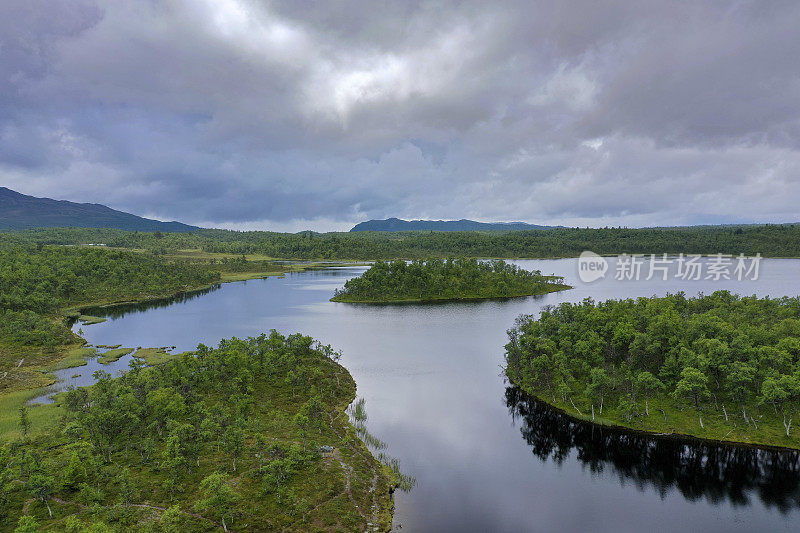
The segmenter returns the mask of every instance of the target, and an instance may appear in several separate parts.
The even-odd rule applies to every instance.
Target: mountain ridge
[[[381,220],[375,219],[359,223],[348,231],[352,232],[373,231],[395,232],[406,231],[508,231],[541,230],[554,229],[562,226],[549,226],[529,224],[524,222],[480,222],[466,219],[454,220],[405,220],[393,217]]]
[[[164,222],[113,209],[105,205],[93,203],[79,203],[63,200],[57,200],[26,195],[0,185],[0,229],[18,230],[42,227],[112,228],[133,231],[187,233],[201,228],[175,221]]]

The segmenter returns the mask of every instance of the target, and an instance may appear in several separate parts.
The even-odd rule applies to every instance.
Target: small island
[[[562,283],[564,278],[557,276],[543,276],[540,271],[528,271],[501,260],[481,261],[474,259],[429,259],[407,262],[400,260],[389,262],[377,261],[361,276],[347,281],[342,289],[336,291],[331,301],[353,303],[400,303],[509,298],[542,294],[572,288]]]
[[[590,299],[577,304],[565,303],[542,312],[540,317],[522,316],[509,334],[510,341],[506,346],[506,375],[516,386],[572,416],[597,423],[662,434],[685,435],[719,441],[800,449],[800,434],[795,430],[800,406],[800,297],[768,298],[740,297],[723,290],[710,295],[687,298],[682,294],[596,303]]]

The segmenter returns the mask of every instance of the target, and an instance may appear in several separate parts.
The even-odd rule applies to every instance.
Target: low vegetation
[[[643,298],[595,303],[590,298],[579,304],[566,303],[543,311],[540,317],[523,316],[509,333],[510,341],[506,347],[507,374],[513,383],[574,415],[597,422],[656,432],[688,434],[704,438],[800,448],[800,433],[795,429],[800,407],[800,298],[742,298],[721,290],[713,295],[687,298],[681,293],[660,298]]]
[[[115,348],[104,351],[101,355],[98,360],[101,364],[109,364],[117,361],[123,357],[133,352],[135,350],[132,348]]]
[[[194,355],[187,355],[147,368],[139,358],[133,360],[130,371],[115,380],[105,372],[96,372],[97,384],[59,395],[56,406],[20,407],[17,437],[0,447],[0,529],[5,530],[111,531],[318,530],[344,531],[389,530],[391,523],[392,472],[373,457],[349,422],[345,410],[355,397],[355,382],[336,361],[339,353],[300,334],[284,336],[274,332],[256,338],[223,340],[216,349],[200,345]],[[31,431],[31,415],[42,408],[60,419],[57,425],[35,433]]]
[[[372,265],[362,276],[348,280],[342,290],[337,290],[331,301],[358,303],[417,302],[519,297],[551,292],[570,288],[562,283],[562,277],[544,276],[538,271],[528,271],[500,260],[480,262],[474,259],[429,259],[425,261],[417,260],[408,263],[401,261],[385,262],[379,261]]]

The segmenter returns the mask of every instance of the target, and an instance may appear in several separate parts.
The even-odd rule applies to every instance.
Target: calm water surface
[[[331,269],[224,285],[206,294],[164,305],[129,308],[98,325],[82,326],[89,343],[130,346],[176,346],[179,351],[192,349],[200,342],[211,345],[228,336],[253,336],[273,328],[285,333],[300,331],[344,351],[342,361],[356,379],[359,395],[367,399],[370,431],[389,444],[388,452],[399,459],[405,472],[416,477],[418,485],[409,493],[398,493],[395,526],[408,531],[742,531],[786,531],[799,529],[800,492],[797,454],[767,452],[637,436],[574,423],[508,387],[501,373],[506,332],[520,313],[537,313],[543,306],[568,301],[659,295],[682,290],[690,295],[724,288],[745,295],[800,295],[800,260],[762,260],[759,281],[617,281],[611,278],[586,285],[577,280],[576,259],[517,261],[523,267],[564,276],[575,289],[543,296],[497,302],[427,305],[371,306],[328,302],[335,288],[364,271],[361,267]],[[62,371],[60,387],[89,382],[94,367],[117,372],[127,367],[128,356],[113,365],[96,365]]]

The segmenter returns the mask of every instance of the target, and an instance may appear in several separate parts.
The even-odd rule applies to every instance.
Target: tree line
[[[42,244],[16,244],[0,240],[0,341],[12,345],[45,346],[53,347],[70,341],[72,337],[57,312],[63,308],[85,304],[144,298],[177,292],[219,281],[219,273],[209,269],[201,269],[182,262],[168,261],[152,255],[122,250],[65,246],[46,246]]]
[[[605,418],[645,427],[661,424],[680,432],[695,432],[698,421],[701,434],[712,434],[704,427],[703,414],[715,424],[714,436],[750,438],[751,433],[777,444],[797,444],[791,429],[800,405],[800,297],[768,298],[740,297],[723,290],[689,299],[682,293],[662,297],[616,300],[597,303],[589,298],[578,304],[566,303],[543,310],[540,317],[522,316],[509,332],[509,342],[506,346],[507,375],[521,387],[572,411],[593,419],[607,410]],[[695,412],[694,424],[685,414]],[[655,402],[659,411],[651,414]]]
[[[481,261],[471,258],[414,260],[408,263],[400,260],[389,262],[377,261],[361,276],[348,280],[342,289],[337,289],[332,300],[342,302],[384,302],[498,298],[540,294],[568,288],[561,277],[543,276],[540,271],[528,271],[501,260]]]
[[[793,224],[779,225],[725,226],[706,226],[671,228],[559,228],[555,229],[500,232],[440,232],[426,231],[391,233],[387,232],[321,233],[307,231],[293,234],[259,231],[200,230],[190,233],[148,233],[108,229],[44,228],[5,233],[3,239],[19,242],[68,245],[83,244],[104,244],[110,247],[143,249],[158,254],[168,254],[187,249],[196,249],[211,253],[242,254],[258,254],[274,258],[312,260],[373,260],[441,258],[452,257],[538,258],[573,257],[588,249],[600,254],[642,253],[647,254],[712,254],[721,253],[753,255],[759,253],[768,257],[800,257],[800,226]]]

